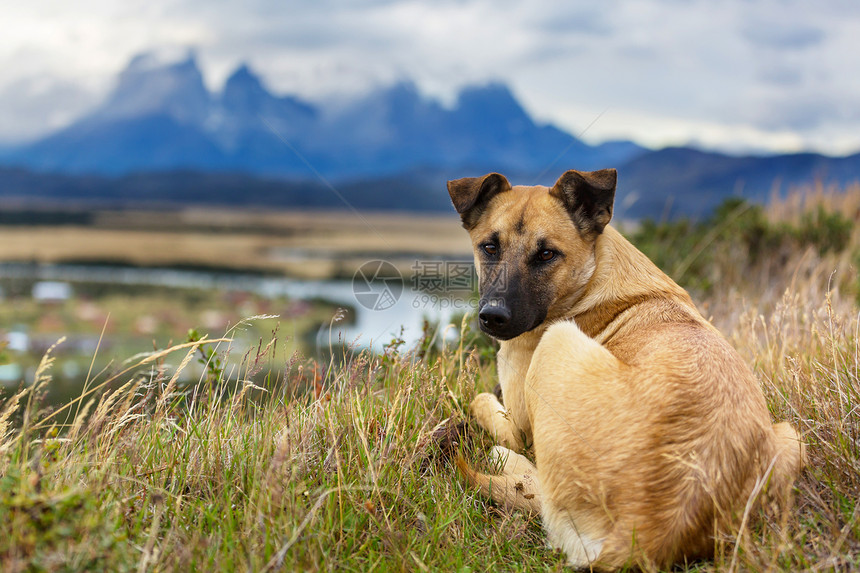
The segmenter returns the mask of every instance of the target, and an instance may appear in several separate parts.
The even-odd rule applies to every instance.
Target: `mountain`
[[[830,157],[812,153],[806,153],[770,156],[755,156],[737,157],[685,148],[667,148],[638,156],[619,167],[619,193],[628,203],[618,214],[623,216],[625,208],[630,215],[657,217],[679,215],[699,217],[705,215],[729,196],[742,196],[750,201],[765,202],[774,190],[783,193],[792,188],[811,187],[817,184],[844,186],[860,182],[860,154],[843,157]]]
[[[163,62],[154,53],[139,55],[133,58],[126,69],[120,74],[116,87],[103,104],[86,119],[91,122],[106,124],[113,120],[131,119],[149,116],[168,116],[180,124],[202,127],[211,112],[212,98],[204,84],[203,77],[192,53],[177,62]]]
[[[7,162],[24,165],[43,171],[116,174],[139,170],[161,170],[183,168],[208,169],[223,163],[223,153],[207,132],[205,124],[212,112],[214,104],[193,57],[163,66],[151,55],[136,56],[120,75],[116,87],[103,104],[90,114],[62,130],[11,154]]]
[[[336,109],[325,109],[296,97],[274,95],[247,65],[240,66],[228,79],[220,93],[208,92],[193,53],[169,62],[151,53],[133,58],[102,105],[72,125],[37,142],[6,154],[5,163],[42,171],[120,175],[131,172],[188,169],[204,171],[240,171],[258,175],[297,178],[314,177],[314,169],[325,177],[340,180],[396,175],[413,170],[440,169],[502,170],[525,173],[540,173],[565,149],[567,162],[586,168],[601,166],[608,160],[628,159],[644,150],[630,142],[614,147],[592,147],[553,126],[536,124],[505,85],[495,84],[465,88],[451,109],[422,95],[413,83],[403,82],[370,93]]]
[[[412,83],[404,82],[374,92],[327,114],[316,130],[305,141],[310,158],[321,172],[335,177],[350,176],[356,177],[385,176],[417,168],[446,165],[446,159],[441,153],[445,136],[447,112],[436,102],[423,97]]]
[[[57,209],[97,206],[118,208],[193,205],[279,209],[302,208],[450,212],[452,208],[445,189],[445,179],[480,173],[455,169],[443,170],[415,170],[394,175],[345,180],[332,186],[317,180],[292,180],[229,172],[170,171],[139,173],[117,176],[46,174],[17,168],[0,168],[0,205],[39,208],[49,205]],[[619,177],[615,216],[624,219],[648,217],[656,219],[681,216],[702,218],[729,196],[740,195],[755,201],[765,201],[776,184],[783,192],[791,185],[846,184],[860,180],[860,154],[842,158],[805,154],[768,157],[732,157],[682,148],[674,148],[648,153],[619,166]],[[513,183],[529,183],[531,179],[511,177]],[[563,168],[554,169],[549,179],[557,178]]]
[[[621,217],[703,216],[731,194],[764,201],[773,190],[815,183],[845,185],[860,180],[860,155],[837,158],[813,154],[738,157],[686,148],[649,150],[624,140],[592,146],[554,126],[536,123],[503,83],[465,87],[449,108],[421,93],[414,83],[403,81],[333,107],[273,93],[247,65],[238,66],[218,93],[209,93],[193,54],[167,59],[151,53],[135,57],[118,78],[114,89],[101,105],[72,125],[32,144],[0,152],[0,198],[6,201],[126,205],[207,203],[232,206],[436,210],[450,210],[444,180],[496,171],[506,174],[514,184],[551,184],[567,168],[586,170],[612,166],[620,171],[616,214]]]
[[[339,184],[335,190],[318,181],[295,181],[229,172],[172,171],[137,173],[118,176],[39,173],[20,168],[0,168],[0,224],[8,224],[2,216],[4,209],[25,210],[51,214],[68,210],[75,212],[90,208],[173,208],[179,206],[213,206],[237,208],[345,210],[349,208],[378,211],[383,210],[423,212],[444,212],[452,209],[444,186],[438,186],[438,177],[423,177],[407,176],[350,181]]]
[[[278,97],[271,94],[257,76],[245,65],[241,65],[227,80],[217,106],[207,122],[208,133],[222,151],[223,159],[211,169],[225,169],[268,174],[289,174],[308,175],[307,169],[300,157],[291,152],[286,142],[297,142],[315,130],[319,117],[319,110],[295,97]]]

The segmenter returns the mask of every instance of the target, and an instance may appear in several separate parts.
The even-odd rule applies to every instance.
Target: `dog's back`
[[[586,301],[572,322],[549,328],[535,353],[529,382],[538,394],[554,396],[552,405],[537,400],[533,415],[538,473],[545,497],[554,496],[552,511],[579,515],[576,535],[581,537],[583,528],[606,532],[597,563],[614,569],[632,560],[664,567],[680,560],[711,556],[717,534],[729,533],[737,528],[747,504],[759,495],[783,497],[801,467],[802,449],[797,435],[787,424],[771,425],[766,404],[754,375],[738,354],[698,312],[686,294],[615,231],[608,227],[598,242],[598,257],[598,268],[610,269],[590,287],[591,302]],[[626,283],[623,297],[617,297],[612,291],[622,279]],[[587,340],[600,347],[589,356]],[[618,264],[618,260],[635,260],[635,265]]]

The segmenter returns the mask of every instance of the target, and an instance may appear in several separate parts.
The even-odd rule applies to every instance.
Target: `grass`
[[[441,333],[429,327],[424,344],[407,351],[395,340],[382,355],[343,353],[324,365],[290,353],[278,334],[244,355],[234,355],[229,341],[247,327],[239,324],[220,339],[194,341],[135,359],[124,371],[92,378],[82,398],[56,410],[42,407],[41,398],[51,383],[53,352],[46,353],[31,385],[7,396],[0,408],[0,566],[3,571],[370,570],[471,571],[564,569],[564,556],[546,548],[539,521],[499,510],[467,487],[450,462],[457,447],[479,465],[491,443],[472,425],[472,439],[459,441],[453,425],[466,419],[464,409],[475,393],[495,386],[492,344],[470,330],[468,318],[457,346],[437,347]],[[782,514],[762,516],[728,539],[718,540],[715,560],[686,565],[686,571],[782,570],[847,570],[860,568],[860,334],[856,278],[857,230],[836,249],[824,249],[787,231],[773,252],[752,253],[735,221],[728,222],[660,239],[666,249],[698,232],[696,245],[662,264],[672,272],[697,273],[680,279],[691,286],[704,311],[755,368],[775,419],[791,421],[808,443],[809,465],[796,484],[795,506]],[[814,205],[777,200],[765,211],[764,232],[803,228],[803,213],[823,212],[858,221],[848,199],[822,194]],[[207,362],[201,384],[184,389],[176,384],[183,370],[199,360]],[[646,249],[648,236],[637,237]]]

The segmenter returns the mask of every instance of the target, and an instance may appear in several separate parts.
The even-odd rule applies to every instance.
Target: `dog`
[[[564,551],[570,566],[612,571],[627,566],[649,569],[712,556],[719,537],[736,531],[747,505],[769,499],[778,504],[787,502],[794,482],[805,462],[804,444],[788,423],[772,424],[763,393],[750,368],[710,322],[699,313],[690,296],[610,225],[617,179],[614,168],[590,172],[566,171],[551,188],[515,186],[499,173],[447,182],[451,200],[472,240],[480,293],[478,315],[481,330],[498,341],[497,370],[504,406],[493,393],[479,393],[469,405],[470,415],[497,440],[492,453],[501,467],[501,475],[480,474],[459,457],[460,471],[485,495],[508,507],[540,515],[550,544]],[[535,463],[522,454],[531,447]]]

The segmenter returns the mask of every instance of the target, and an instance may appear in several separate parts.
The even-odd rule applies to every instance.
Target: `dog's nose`
[[[479,318],[483,326],[490,329],[499,329],[505,327],[511,319],[511,312],[506,306],[498,305],[485,305],[479,312]]]

